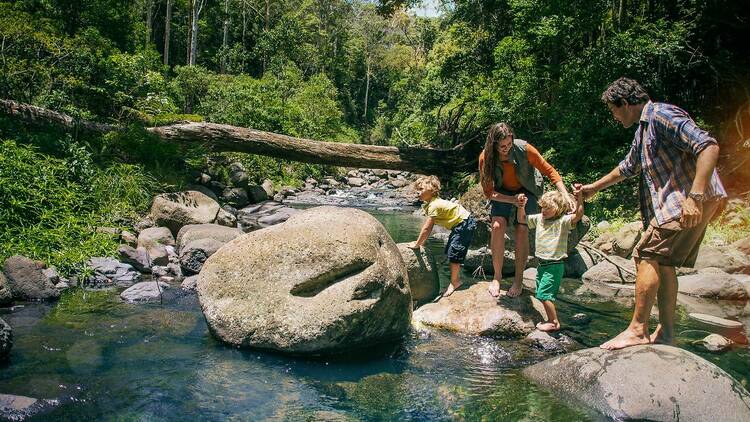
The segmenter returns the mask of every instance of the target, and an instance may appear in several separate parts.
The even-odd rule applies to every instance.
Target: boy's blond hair
[[[557,191],[550,191],[543,194],[539,200],[538,204],[540,208],[550,208],[555,210],[554,218],[558,218],[562,216],[568,212],[569,208],[567,203],[561,192]]]
[[[437,176],[432,175],[430,176],[423,176],[417,179],[414,186],[418,191],[422,191],[424,188],[428,188],[434,192],[436,197],[441,189],[441,184]]]

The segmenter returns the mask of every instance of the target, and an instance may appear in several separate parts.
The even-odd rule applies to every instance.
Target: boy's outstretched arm
[[[522,224],[526,224],[526,217],[525,206],[527,202],[528,198],[523,194],[519,194],[517,197],[517,201],[518,205],[517,210],[517,218],[518,222]]]
[[[418,248],[423,246],[430,234],[432,230],[434,223],[434,218],[428,216],[421,229],[418,239],[409,246],[413,248]]]
[[[582,184],[574,184],[573,189],[575,197],[577,204],[575,210],[574,216],[571,223],[575,224],[581,220],[584,214],[584,202]]]

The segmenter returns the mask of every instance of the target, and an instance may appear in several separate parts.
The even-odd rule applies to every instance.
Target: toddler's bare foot
[[[455,290],[458,289],[461,285],[461,283],[458,283],[460,284],[454,286],[454,285],[455,284],[451,283],[443,294],[442,296],[445,297],[449,296],[454,293]]]
[[[499,297],[500,295],[500,284],[498,280],[497,279],[493,279],[488,289],[489,294],[494,297]]]
[[[536,325],[536,328],[541,331],[548,332],[558,331],[560,329],[560,325],[559,322],[551,322],[547,321],[549,322],[541,322]]]

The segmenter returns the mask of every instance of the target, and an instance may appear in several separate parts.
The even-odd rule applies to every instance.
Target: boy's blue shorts
[[[462,263],[465,259],[477,225],[476,221],[471,215],[468,218],[452,228],[445,249],[445,253],[450,261],[453,263]]]
[[[525,208],[526,216],[539,213],[538,198],[529,191],[524,188],[517,191],[512,191],[501,188],[496,190],[496,192],[506,195],[515,196],[520,193],[524,193],[528,199]],[[495,217],[499,216],[504,217],[509,224],[510,216],[515,205],[510,203],[494,201],[491,201],[490,217]]]

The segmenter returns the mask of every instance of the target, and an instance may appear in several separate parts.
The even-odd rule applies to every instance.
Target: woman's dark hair
[[[489,129],[484,149],[484,160],[483,167],[480,174],[480,181],[491,180],[494,176],[494,169],[498,161],[498,154],[494,146],[496,142],[500,142],[508,136],[513,137],[513,130],[511,126],[504,122],[493,124]]]
[[[618,107],[622,106],[626,103],[632,105],[649,102],[650,98],[648,94],[642,86],[635,80],[626,77],[622,77],[611,83],[601,96],[601,100],[605,103],[611,103]]]

